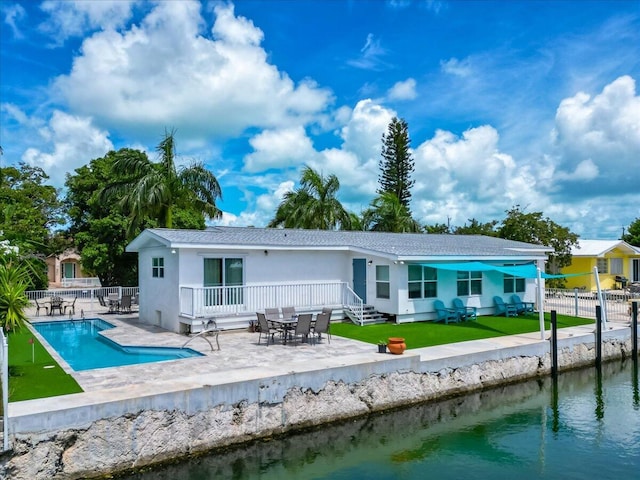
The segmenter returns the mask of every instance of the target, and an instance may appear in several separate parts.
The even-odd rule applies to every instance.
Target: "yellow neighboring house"
[[[574,273],[593,272],[593,268],[597,266],[602,289],[619,289],[632,282],[640,282],[640,248],[633,246],[622,240],[584,240],[580,239],[577,247],[572,248],[572,264],[562,269],[562,273],[567,274]],[[597,289],[594,275],[567,277],[567,288],[578,288],[593,291]]]

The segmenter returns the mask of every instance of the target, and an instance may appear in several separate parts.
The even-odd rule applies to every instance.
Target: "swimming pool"
[[[77,371],[171,360],[202,356],[200,352],[187,348],[153,347],[133,346],[123,347],[98,333],[115,326],[101,319],[86,319],[67,321],[34,323],[33,326],[70,366],[73,370]]]

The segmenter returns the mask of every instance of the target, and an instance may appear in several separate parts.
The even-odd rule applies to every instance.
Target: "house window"
[[[408,295],[410,299],[425,298],[433,298],[437,297],[437,269],[419,265],[408,265]]]
[[[164,278],[164,258],[162,257],[153,257],[152,260],[152,277],[157,278]]]
[[[610,261],[610,273],[614,275],[622,275],[623,273],[623,259],[621,258],[611,258]]]
[[[243,285],[243,258],[204,258],[204,270],[203,283],[204,287],[226,287],[207,290],[205,293],[205,305],[234,305],[243,303],[243,294],[241,286]]]
[[[608,259],[604,258],[598,258],[597,261],[597,265],[598,273],[607,274],[609,273],[608,266]]]
[[[377,265],[376,268],[376,298],[389,299],[390,297],[389,267],[390,266],[383,265]]]
[[[504,278],[503,282],[504,286],[504,293],[512,293],[525,292],[525,279],[520,277],[516,277],[508,274],[504,274]],[[514,266],[516,265],[511,264],[510,264],[504,266]]]
[[[457,271],[457,296],[482,295],[482,272],[468,271]]]

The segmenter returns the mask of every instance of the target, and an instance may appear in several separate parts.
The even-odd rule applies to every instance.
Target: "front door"
[[[631,282],[640,282],[640,259],[632,259],[632,267]]]
[[[72,279],[76,278],[75,271],[76,264],[71,262],[67,262],[62,264],[63,268],[62,275],[63,273],[63,279]]]
[[[353,259],[353,290],[366,304],[366,292],[367,288],[366,281],[366,267],[367,269],[366,259]]]

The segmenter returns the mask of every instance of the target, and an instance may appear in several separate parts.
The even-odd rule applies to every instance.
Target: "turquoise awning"
[[[514,265],[506,266],[494,265],[481,262],[458,262],[456,263],[424,263],[420,265],[443,270],[458,271],[496,271],[516,277],[525,278],[532,278],[534,279],[538,277],[537,268],[535,264],[531,263],[520,265]],[[547,279],[572,277],[576,276],[591,275],[591,272],[572,274],[548,274],[541,271],[541,277]]]

